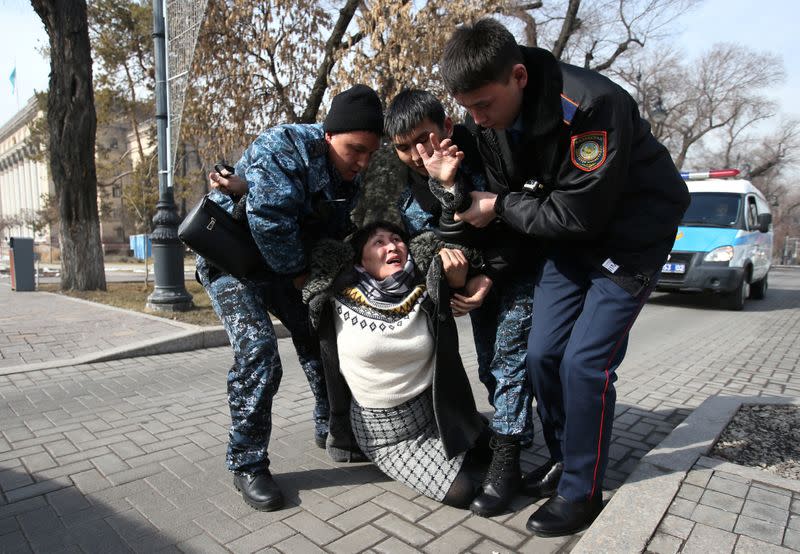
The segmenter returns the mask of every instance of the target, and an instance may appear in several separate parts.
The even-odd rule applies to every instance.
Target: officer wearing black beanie
[[[283,494],[271,475],[268,449],[271,427],[272,403],[282,376],[277,339],[269,311],[275,314],[290,332],[301,365],[314,397],[314,442],[321,448],[329,447],[328,424],[330,409],[320,355],[319,339],[312,329],[299,291],[309,270],[308,252],[313,245],[323,239],[342,240],[354,229],[349,217],[359,196],[360,176],[380,144],[383,122],[382,105],[375,91],[364,85],[357,85],[334,97],[325,124],[282,124],[267,129],[246,149],[233,174],[210,173],[211,199],[231,212],[234,203],[226,195],[242,196],[246,206],[247,223],[265,263],[263,271],[241,280],[197,257],[197,273],[234,347],[234,364],[227,377],[231,422],[226,464],[234,476],[234,485],[248,505],[258,510],[277,510],[285,504]],[[336,462],[366,460],[360,451],[330,447],[327,454]]]
[[[381,135],[383,131],[383,120],[382,105],[375,91],[363,84],[358,84],[335,96],[332,101],[330,110],[325,120],[323,127],[325,131],[330,134],[353,131],[369,131]]]

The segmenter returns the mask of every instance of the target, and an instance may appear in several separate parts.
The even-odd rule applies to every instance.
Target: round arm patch
[[[602,166],[606,160],[607,148],[607,131],[591,131],[571,137],[571,148],[570,150],[571,160],[574,166],[583,171],[590,172]]]

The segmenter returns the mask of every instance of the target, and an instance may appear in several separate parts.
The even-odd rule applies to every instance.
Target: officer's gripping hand
[[[248,193],[248,182],[237,175],[231,174],[223,174],[215,171],[209,174],[209,184],[212,189],[215,189],[224,194],[229,195],[242,196]]]
[[[492,286],[492,279],[485,275],[481,274],[470,278],[464,287],[464,294],[454,294],[451,299],[451,307],[454,317],[462,316],[479,307],[482,305]]]
[[[469,208],[463,212],[456,213],[454,217],[455,221],[464,221],[477,228],[487,227],[496,217],[496,213],[494,207],[497,195],[489,192],[474,191],[470,193],[472,197],[472,202]]]
[[[442,248],[438,254],[442,260],[443,273],[451,289],[458,289],[465,286],[467,273],[469,268],[469,263],[462,251],[458,249]]]

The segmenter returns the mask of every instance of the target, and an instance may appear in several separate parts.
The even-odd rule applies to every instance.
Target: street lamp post
[[[653,124],[653,134],[656,138],[660,137],[662,127],[666,120],[668,115],[668,111],[663,104],[662,92],[660,87],[651,85],[642,84],[642,75],[640,71],[636,76],[637,86],[637,98],[641,111]]]
[[[156,86],[155,87],[159,178],[159,199],[153,220],[155,228],[152,234],[155,280],[153,293],[147,298],[146,307],[151,310],[167,312],[186,311],[193,307],[192,297],[185,288],[184,279],[183,260],[184,248],[178,237],[177,230],[179,218],[175,207],[170,169],[166,62],[165,23],[163,0],[153,0]]]

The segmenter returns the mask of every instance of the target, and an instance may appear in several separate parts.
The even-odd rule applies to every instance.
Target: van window
[[[690,226],[735,227],[739,217],[741,199],[741,195],[733,193],[692,193],[690,205],[684,215],[681,225]]]
[[[753,196],[749,196],[747,200],[747,225],[749,230],[756,230],[758,227],[758,211],[756,205],[755,199]]]

